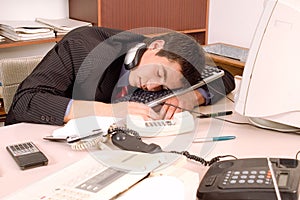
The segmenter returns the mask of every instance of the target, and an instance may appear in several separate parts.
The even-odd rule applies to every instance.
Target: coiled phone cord
[[[101,145],[103,141],[102,142],[102,138],[101,136],[97,136],[97,137],[92,138],[78,141],[70,144],[71,148],[72,149],[78,151],[80,151],[88,149],[95,148],[95,147],[101,149]]]
[[[74,150],[84,150],[97,147],[97,148],[102,149],[101,144],[106,141],[109,135],[112,135],[118,133],[123,133],[132,136],[134,136],[136,139],[141,140],[141,138],[138,132],[134,130],[123,127],[117,126],[115,123],[108,128],[107,135],[102,135],[87,139],[81,140],[78,141],[71,144],[71,148]],[[237,159],[236,157],[231,155],[217,156],[208,161],[203,158],[196,155],[192,155],[187,151],[161,151],[165,153],[170,153],[182,155],[191,160],[193,160],[200,163],[205,166],[209,166],[216,162],[220,161],[221,158],[231,157],[235,159]]]
[[[189,159],[199,162],[205,166],[210,166],[214,163],[220,161],[221,158],[231,157],[235,159],[238,159],[235,156],[231,155],[217,156],[208,161],[207,161],[201,157],[194,155],[191,154],[187,151],[180,151],[182,152],[174,151],[169,151],[169,153],[173,153],[182,155],[188,158]]]
[[[114,124],[110,126],[108,130],[108,135],[111,135],[115,133],[120,132],[133,136],[134,136],[138,139],[141,140],[141,138],[138,132],[134,130],[126,128],[127,127],[121,127]]]

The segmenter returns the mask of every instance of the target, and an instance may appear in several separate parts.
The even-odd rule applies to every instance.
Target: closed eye
[[[167,72],[164,66],[162,65],[158,68],[157,75],[159,78],[162,78],[162,83],[165,83],[166,81],[167,76]]]

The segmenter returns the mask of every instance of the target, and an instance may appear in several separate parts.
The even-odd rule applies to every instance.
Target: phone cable
[[[231,155],[229,155],[217,156],[208,161],[203,158],[196,155],[191,154],[187,151],[165,151],[161,150],[160,152],[176,154],[182,155],[191,160],[193,160],[200,163],[205,166],[209,166],[216,162],[220,161],[220,159],[228,157],[233,157],[231,158],[237,159],[235,156]],[[125,127],[120,127],[115,125],[111,125],[109,129],[108,134],[112,134],[111,135],[119,132],[132,136],[134,136],[137,140],[141,140],[141,137],[140,137],[138,132],[131,129],[129,129]]]
[[[88,139],[84,139],[73,143],[70,143],[71,149],[79,151],[85,150],[97,147],[97,148],[102,149],[101,147],[102,141],[102,136],[98,136],[93,138]]]
[[[180,151],[182,152],[174,151],[169,151],[169,153],[173,153],[182,155],[188,158],[189,159],[199,162],[205,166],[210,166],[214,163],[220,161],[222,158],[231,157],[235,159],[238,159],[235,156],[231,155],[229,155],[217,156],[208,161],[201,157],[191,154],[187,151]]]

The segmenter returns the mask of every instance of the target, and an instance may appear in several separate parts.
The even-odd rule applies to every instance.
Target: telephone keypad
[[[226,172],[223,178],[223,180],[219,186],[222,188],[236,188],[251,187],[255,187],[263,185],[271,187],[272,179],[270,170],[262,170],[258,169],[260,170],[250,170],[236,171],[232,171],[230,170]]]

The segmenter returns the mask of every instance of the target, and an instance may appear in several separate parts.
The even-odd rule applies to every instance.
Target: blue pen
[[[234,136],[221,136],[217,137],[213,137],[199,138],[195,138],[194,142],[193,140],[194,143],[207,142],[218,141],[231,140],[237,138]]]

